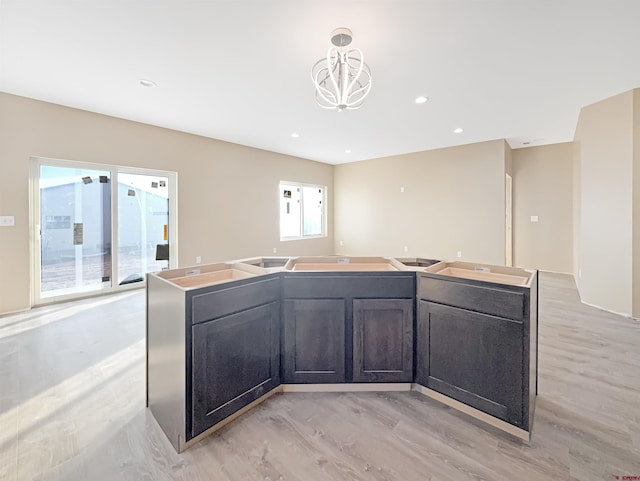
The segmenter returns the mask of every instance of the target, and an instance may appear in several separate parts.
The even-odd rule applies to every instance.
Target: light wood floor
[[[323,480],[430,481],[501,480],[611,480],[618,476],[640,476],[640,323],[581,305],[571,277],[542,273],[540,285],[540,388],[531,446],[526,445],[416,393],[296,394],[277,395],[181,455],[177,455],[144,406],[144,295],[142,291],[65,304],[0,318],[0,481],[53,480],[149,480],[230,481]]]

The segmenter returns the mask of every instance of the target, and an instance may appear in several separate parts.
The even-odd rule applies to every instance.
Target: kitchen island
[[[529,440],[537,387],[537,271],[457,262],[439,262],[428,259],[329,256],[325,257],[257,258],[165,271],[147,275],[147,405],[177,451],[181,451],[276,393],[296,391],[345,391],[416,390],[523,439]]]

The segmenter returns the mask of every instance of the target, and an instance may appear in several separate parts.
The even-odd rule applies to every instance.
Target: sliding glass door
[[[41,165],[39,182],[40,204],[40,293],[43,298],[104,289],[111,286],[111,175],[108,171]]]
[[[169,203],[169,178],[164,176],[129,173],[118,173],[118,284],[138,283],[146,272],[153,272],[168,268],[169,264],[168,249]]]
[[[82,296],[92,292],[122,289],[144,282],[146,273],[162,270],[176,265],[174,240],[175,236],[174,222],[175,174],[170,172],[143,171],[138,169],[42,159],[34,159],[31,182],[34,186],[33,213],[34,302],[39,303]]]

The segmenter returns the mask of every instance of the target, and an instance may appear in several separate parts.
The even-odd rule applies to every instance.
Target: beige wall
[[[578,266],[580,293],[583,301],[619,313],[632,314],[632,275],[633,255],[632,242],[633,220],[633,117],[634,93],[630,91],[583,108],[580,115],[579,126],[576,132],[577,152],[580,183],[579,238]]]
[[[335,216],[335,252],[354,255],[420,256],[442,259],[454,259],[458,250],[463,252],[463,260],[505,265],[505,141],[500,140],[364,161],[336,166],[334,178],[336,211]]]
[[[507,231],[506,221],[505,224],[505,265],[510,266],[515,266],[514,237],[514,205],[513,182],[513,151],[507,142],[504,142],[505,168],[505,173],[512,177],[512,185],[511,208],[512,214],[510,235]],[[507,263],[507,256],[509,256],[509,252],[506,243],[510,241],[511,247],[510,259]],[[506,202],[507,202],[506,193],[506,174],[505,177],[505,216],[507,207]]]
[[[0,313],[26,308],[30,306],[29,168],[31,156],[121,165],[178,172],[179,197],[178,201],[179,265],[193,265],[198,254],[206,262],[260,255],[271,255],[275,246],[279,255],[326,255],[333,251],[332,231],[326,238],[279,242],[278,181],[283,180],[320,184],[328,186],[329,228],[332,224],[333,167],[328,165],[83,111],[0,93],[0,215],[15,215],[16,227],[0,227]]]
[[[505,166],[505,173],[510,175],[513,176],[513,150],[505,140],[504,144]]]
[[[272,253],[274,246],[281,255],[344,253],[354,255],[424,256],[452,260],[460,250],[465,260],[497,264],[504,264],[504,173],[511,173],[514,179],[514,264],[558,271],[573,271],[584,302],[640,317],[640,115],[640,113],[640,89],[607,99],[582,109],[573,143],[513,150],[501,140],[333,166],[0,93],[0,215],[15,215],[16,227],[0,227],[0,313],[26,308],[30,305],[29,160],[33,156],[178,171],[179,195],[179,265],[193,264],[198,254],[207,262]],[[280,179],[328,185],[328,237],[303,241],[279,242],[276,186]],[[540,223],[531,225],[529,215],[539,215]]]
[[[572,227],[573,179],[572,143],[562,143],[551,145],[518,149],[513,151],[513,183],[514,265],[550,271],[571,273],[573,261],[573,231]],[[533,224],[530,219],[535,214],[540,220]]]
[[[579,139],[582,137],[580,118],[578,121],[572,145],[572,170],[573,190],[572,201],[573,199],[572,212],[573,256],[572,270],[578,291],[580,288],[580,280],[579,269],[581,254],[581,245],[580,241],[581,235],[581,166],[580,157],[581,143]]]
[[[633,214],[633,265],[632,302],[632,316],[636,318],[640,318],[640,88],[633,91],[634,98],[633,109]]]

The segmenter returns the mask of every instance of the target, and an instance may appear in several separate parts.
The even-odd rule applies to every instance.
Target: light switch
[[[537,223],[538,221],[539,220],[537,215],[535,216],[532,215],[530,218],[531,222],[533,223]]]
[[[6,227],[15,225],[15,217],[13,216],[0,216],[0,226]]]

